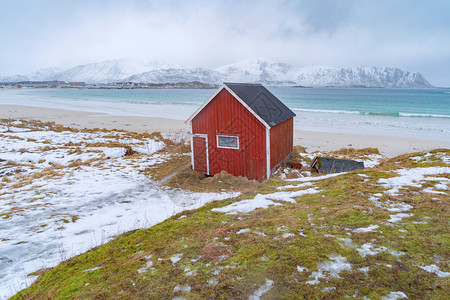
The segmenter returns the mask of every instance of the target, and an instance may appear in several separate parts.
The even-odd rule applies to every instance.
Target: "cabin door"
[[[192,138],[192,150],[193,152],[192,157],[192,161],[193,169],[198,172],[205,174],[209,174],[209,166],[208,143],[208,138],[207,134],[195,134]]]

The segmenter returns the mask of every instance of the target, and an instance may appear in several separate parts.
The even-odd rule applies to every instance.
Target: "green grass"
[[[403,156],[396,165],[394,160],[384,168],[350,173],[314,183],[321,192],[296,198],[296,203],[285,203],[265,209],[258,209],[246,214],[229,215],[211,211],[212,208],[224,206],[242,199],[254,197],[255,193],[208,204],[197,210],[183,212],[153,227],[122,234],[110,242],[64,262],[52,269],[44,270],[36,282],[12,299],[83,298],[170,299],[181,296],[187,299],[246,299],[268,279],[275,283],[262,299],[330,299],[352,296],[361,299],[365,296],[371,299],[380,299],[392,292],[401,291],[411,299],[449,299],[449,278],[440,278],[417,267],[436,263],[443,271],[449,272],[450,235],[448,226],[449,214],[449,195],[418,193],[416,188],[407,188],[398,196],[383,195],[378,201],[404,202],[413,206],[413,216],[396,223],[387,222],[393,212],[377,207],[368,198],[385,190],[378,183],[378,179],[396,176],[394,167],[413,167]],[[338,278],[319,278],[320,283],[313,285],[305,283],[313,279],[313,272],[320,272],[319,267],[333,255],[345,257],[352,269],[340,272]],[[274,193],[277,187],[288,184],[275,178],[259,188],[258,193]],[[373,255],[362,256],[357,250],[369,243],[376,249],[384,249]],[[443,166],[442,160],[427,159],[414,166]],[[365,228],[371,225],[379,225],[373,232],[354,233],[355,228]],[[179,255],[180,260],[174,264],[169,258]],[[238,234],[240,229],[249,229],[252,231]],[[304,267],[305,271],[299,272],[297,266]],[[189,292],[179,289],[190,286]],[[295,236],[282,236],[288,232]],[[351,239],[351,244],[345,243],[346,239]]]

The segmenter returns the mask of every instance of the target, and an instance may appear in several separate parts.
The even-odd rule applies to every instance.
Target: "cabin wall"
[[[275,126],[270,129],[270,168],[271,170],[276,167],[279,163],[290,155],[293,151],[293,118],[291,118]]]
[[[208,140],[209,168],[209,174],[212,175],[224,170],[233,175],[238,176],[245,176],[251,179],[266,179],[266,133],[265,126],[247,109],[224,88],[203,109],[197,116],[192,119],[192,133],[197,134],[208,134]],[[239,149],[226,149],[217,147],[217,134],[230,135],[239,136]]]

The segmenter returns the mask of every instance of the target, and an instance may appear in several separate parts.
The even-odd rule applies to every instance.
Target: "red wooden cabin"
[[[192,151],[192,165],[194,170],[209,175],[217,174],[223,170],[235,176],[245,176],[251,179],[262,179],[269,178],[272,172],[284,161],[290,158],[293,152],[293,118],[295,114],[263,86],[259,84],[225,83],[206,101],[197,110],[186,122],[190,122],[192,135],[191,145]]]

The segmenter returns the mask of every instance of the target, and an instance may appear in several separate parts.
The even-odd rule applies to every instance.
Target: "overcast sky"
[[[345,66],[377,66],[398,67],[405,70],[421,72],[433,85],[450,87],[450,1],[418,0],[353,0],[244,1],[166,1],[126,0],[119,1],[93,0],[42,0],[36,1],[0,0],[0,75],[24,74],[46,67],[68,67],[115,58],[132,58],[144,60],[161,60],[169,64],[214,68],[226,64],[257,57],[264,57],[275,61],[310,66],[320,65]]]

